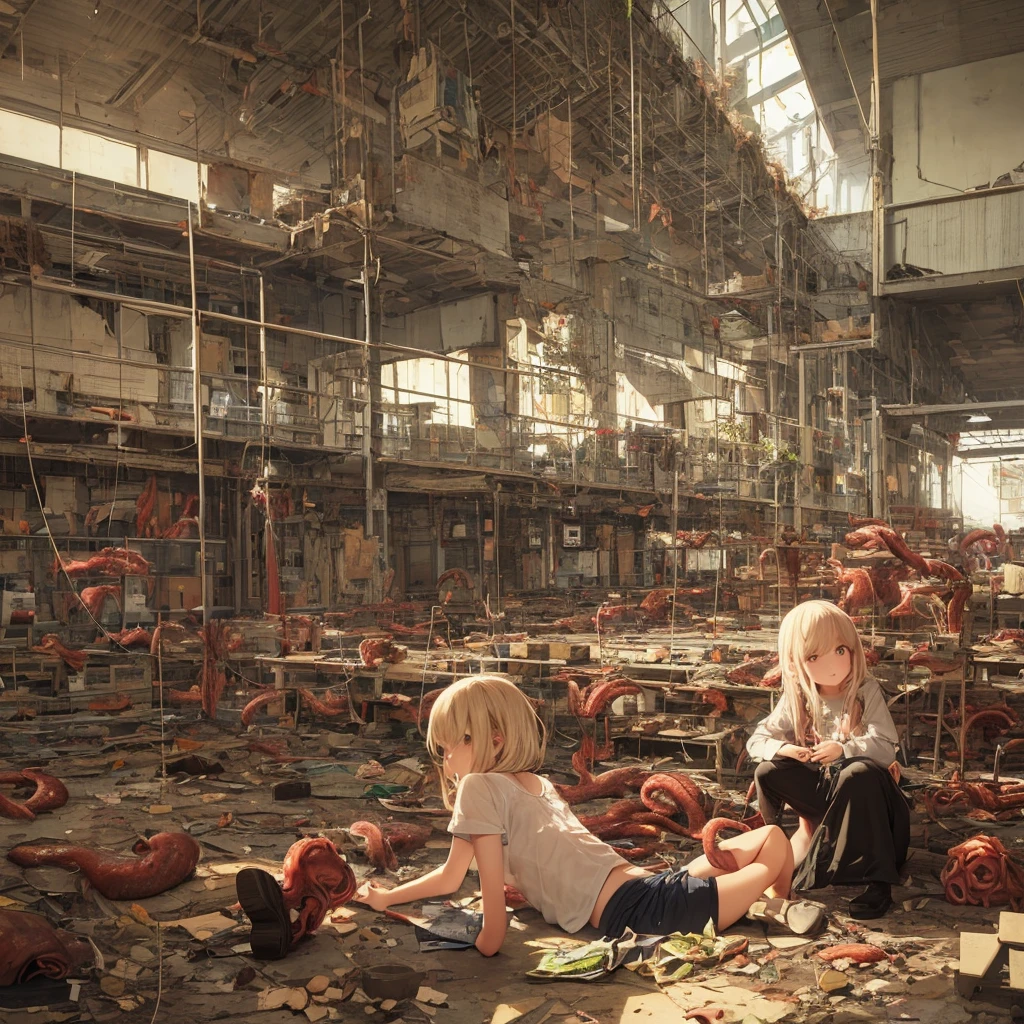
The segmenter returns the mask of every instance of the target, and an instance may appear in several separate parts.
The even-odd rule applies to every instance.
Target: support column
[[[885,469],[884,435],[877,398],[872,395],[871,402],[872,413],[871,418],[871,516],[878,518],[885,518],[887,493]]]
[[[209,582],[207,572],[206,537],[206,507],[201,366],[201,338],[196,283],[192,214],[192,204],[189,202],[187,219],[191,308],[192,356],[194,419],[195,444],[197,452],[198,496],[199,505],[197,519],[200,548],[200,581],[202,602],[201,623],[206,626],[210,604]]]
[[[872,295],[877,298],[881,295],[881,283],[885,275],[884,234],[884,181],[881,163],[882,153],[880,142],[881,126],[881,82],[879,69],[878,34],[878,0],[870,0],[870,7],[872,31],[872,55],[873,65],[870,122],[870,146],[872,193]]]
[[[800,464],[796,470],[794,485],[794,529],[798,534],[802,532],[802,503],[804,495],[804,484],[802,467],[809,465],[812,460],[812,446],[810,442],[807,418],[807,402],[805,352],[799,351],[798,356],[798,419]]]

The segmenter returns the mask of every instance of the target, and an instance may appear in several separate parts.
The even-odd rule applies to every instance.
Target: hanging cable
[[[37,502],[41,511],[44,527],[55,557],[55,564],[59,572],[63,572],[70,588],[89,617],[104,637],[123,651],[128,652],[128,648],[124,647],[105,627],[81,599],[72,578],[68,572],[50,527],[34,467],[31,439],[28,428],[27,414],[24,401],[22,407],[24,439],[28,466]],[[19,365],[19,385],[24,396],[23,368]]]
[[[822,0],[829,17],[843,65],[850,83],[862,124],[866,132],[870,132],[870,126],[859,97],[858,91],[846,56],[834,17],[829,4],[829,0]]]
[[[629,69],[630,83],[630,164],[632,197],[634,222],[633,227],[636,232],[640,229],[641,207],[637,189],[636,162],[636,101],[635,84],[633,19],[630,11],[627,17],[629,24],[629,53],[630,65]]]
[[[417,708],[417,732],[421,737],[425,736],[423,725],[421,710],[424,697],[428,661],[435,620],[435,612],[443,612],[443,608],[438,605],[432,605],[426,646],[421,677],[421,685],[419,701]]]

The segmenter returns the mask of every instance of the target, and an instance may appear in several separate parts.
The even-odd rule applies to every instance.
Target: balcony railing
[[[594,427],[559,427],[546,420],[520,416],[507,416],[508,429],[500,437],[489,425],[461,426],[446,422],[441,398],[435,406],[419,401],[412,405],[384,404],[384,430],[380,439],[382,456],[398,460],[437,463],[528,474],[559,483],[601,484],[653,489],[656,438],[646,437],[638,430],[628,429],[599,431]]]
[[[193,372],[190,368],[90,352],[75,352],[59,346],[0,339],[0,408],[11,412],[109,423],[112,430],[148,429],[165,433],[194,433]],[[283,443],[295,443],[337,450],[357,450],[361,447],[368,387],[362,366],[330,367],[319,377],[317,390],[288,383],[270,383],[265,398],[268,439]],[[204,436],[244,440],[261,438],[264,415],[264,392],[256,379],[238,373],[201,373]]]
[[[925,289],[930,279],[950,285],[950,278],[962,277],[965,284],[974,283],[975,276],[999,274],[1009,280],[1020,276],[1019,269],[1024,266],[1024,186],[1008,186],[952,196],[893,205],[886,208],[885,241],[885,292],[893,293]]]

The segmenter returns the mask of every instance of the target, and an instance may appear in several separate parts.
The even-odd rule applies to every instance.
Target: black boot
[[[891,885],[884,882],[871,882],[863,892],[852,899],[849,905],[849,913],[852,918],[859,920],[870,920],[884,916],[892,906]]]
[[[272,875],[260,869],[247,868],[240,871],[236,877],[236,893],[243,910],[251,921],[250,945],[254,958],[265,960],[281,959],[288,953],[291,942],[291,927],[281,888]]]

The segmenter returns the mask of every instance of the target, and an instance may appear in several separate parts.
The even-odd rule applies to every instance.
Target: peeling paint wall
[[[988,185],[1024,163],[1024,120],[1021,116],[1021,97],[1024,93],[1024,52],[896,80],[893,89],[893,148],[892,199],[897,203],[957,194],[961,190]]]

